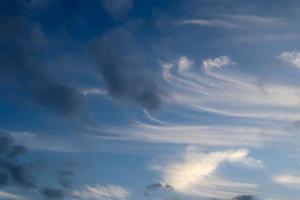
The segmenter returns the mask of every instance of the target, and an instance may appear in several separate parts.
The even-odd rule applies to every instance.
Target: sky
[[[300,195],[300,83],[299,79],[300,71],[300,2],[295,0],[117,0],[0,0],[0,200],[297,200]]]

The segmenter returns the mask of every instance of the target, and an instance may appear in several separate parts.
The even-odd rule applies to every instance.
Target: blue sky
[[[300,159],[299,155],[300,85],[300,46],[299,10],[300,2],[292,0],[261,1],[223,0],[92,0],[88,1],[46,0],[2,0],[0,6],[0,199],[9,199],[123,200],[296,200],[300,194]]]

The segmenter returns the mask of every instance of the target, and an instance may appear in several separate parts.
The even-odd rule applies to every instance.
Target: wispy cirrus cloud
[[[124,200],[128,199],[130,193],[129,192],[127,189],[119,186],[113,185],[102,186],[98,184],[94,186],[85,186],[85,188],[71,192],[73,193],[72,196],[77,199],[80,200]]]
[[[7,200],[27,200],[27,199],[21,196],[7,192],[3,191],[0,191],[0,199]]]
[[[225,16],[214,18],[210,18],[190,19],[184,20],[177,22],[179,25],[188,25],[205,26],[209,27],[226,28],[230,28],[239,29],[253,27],[269,27],[283,25],[284,21],[280,19],[271,17],[258,16],[254,15],[225,15]]]
[[[170,95],[169,102],[182,107],[195,111],[194,114],[198,112],[204,112],[213,113],[219,115],[235,117],[244,117],[262,119],[273,119],[283,121],[294,121],[299,119],[300,117],[295,111],[300,97],[297,95],[298,87],[288,84],[281,84],[271,83],[265,84],[262,91],[257,77],[240,72],[236,70],[226,68],[226,65],[232,64],[229,58],[224,56],[224,57],[211,58],[203,61],[202,65],[204,69],[204,73],[199,72],[195,66],[191,71],[187,71],[183,74],[179,74],[169,69],[169,73],[163,75],[166,77],[170,87],[170,91],[174,91]],[[222,71],[218,70],[222,67]]]
[[[298,176],[294,174],[284,174],[280,175],[273,177],[273,181],[284,186],[289,187],[300,188],[300,176]]]

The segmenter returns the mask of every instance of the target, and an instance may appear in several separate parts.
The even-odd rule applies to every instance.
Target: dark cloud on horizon
[[[255,200],[256,198],[252,195],[241,195],[234,197],[233,200]]]
[[[19,157],[23,155],[25,153],[26,149],[22,146],[14,143],[13,139],[11,137],[4,133],[0,132],[0,187],[4,187],[10,185],[15,185],[19,187],[30,189],[31,188],[35,188],[36,185],[35,180],[31,173],[30,165],[23,163],[19,161]]]
[[[51,181],[49,181],[49,185],[45,185],[39,181],[39,177],[44,176],[48,176],[48,171],[38,170],[39,167],[34,167],[35,162],[30,162],[28,163],[21,160],[25,155],[26,149],[23,145],[16,144],[10,134],[4,132],[0,132],[0,189],[6,187],[12,187],[28,191],[38,191],[39,194],[46,199],[62,199],[69,194],[69,192],[72,188],[72,179],[75,173],[65,164],[62,169],[56,170],[56,177],[51,177]],[[47,167],[43,161],[40,161],[41,167],[45,170]],[[51,185],[51,184],[55,184],[55,187]]]
[[[135,102],[149,110],[156,110],[162,105],[162,92],[149,68],[147,68],[145,55],[142,48],[138,45],[137,39],[127,28],[117,28],[107,32],[101,37],[95,40],[89,45],[88,50],[91,56],[95,61],[97,65],[97,69],[103,77],[107,86],[108,90],[113,97],[119,101],[124,102]]]
[[[0,75],[2,80],[8,81],[10,85],[14,84],[23,89],[20,93],[24,92],[30,95],[35,102],[49,110],[65,115],[72,115],[79,112],[81,105],[81,94],[71,87],[61,84],[51,79],[44,70],[42,62],[43,57],[42,53],[47,42],[45,36],[38,25],[27,21],[19,17],[0,17]]]
[[[54,188],[46,188],[41,191],[43,192],[41,192],[46,199],[60,199],[64,198],[64,191],[62,189]]]
[[[146,186],[144,193],[144,197],[151,199],[169,199],[184,200],[182,199],[189,200],[198,200],[202,199],[209,200],[219,200],[228,199],[228,197],[219,199],[221,198],[212,197],[210,198],[206,197],[201,198],[197,196],[191,195],[186,194],[178,192],[170,185],[166,183],[161,182],[157,182]],[[230,199],[234,200],[259,200],[259,199],[252,195],[238,195]]]

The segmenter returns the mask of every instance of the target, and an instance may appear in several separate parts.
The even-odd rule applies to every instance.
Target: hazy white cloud
[[[194,63],[195,62],[189,59],[185,56],[183,56],[179,58],[178,65],[178,71],[179,73],[182,72],[189,70]]]
[[[126,200],[129,195],[129,191],[125,188],[119,186],[113,185],[102,186],[97,184],[98,185],[92,186],[87,186],[81,190],[75,191],[73,192],[73,196],[78,199],[81,200]]]
[[[219,56],[221,57],[211,58],[207,59],[202,62],[202,66],[203,66],[205,70],[210,70],[214,68],[220,68],[224,66],[234,64],[234,62],[232,62],[228,56]]]
[[[99,88],[85,88],[80,90],[82,94],[86,96],[93,95],[105,95],[107,94],[107,90]]]
[[[232,22],[226,20],[220,19],[191,19],[187,20],[183,20],[179,22],[179,24],[186,25],[194,25],[205,26],[216,27],[233,28],[241,28],[241,26]]]
[[[295,187],[300,188],[300,176],[289,174],[282,174],[284,175],[280,175],[273,178],[273,182],[274,181],[279,184],[290,187]]]
[[[262,162],[249,156],[249,151],[246,149],[240,149],[214,152],[210,153],[202,153],[193,147],[189,147],[184,153],[173,160],[169,160],[164,164],[153,165],[152,168],[162,173],[162,177],[163,181],[171,185],[177,191],[183,193],[191,194],[199,196],[224,197],[232,197],[239,193],[248,192],[253,191],[257,189],[257,185],[249,183],[236,182],[231,180],[226,180],[215,173],[222,163],[226,162],[234,164],[240,164],[252,167],[262,167]],[[227,191],[223,188],[230,188],[230,191]],[[224,189],[222,192],[220,188]]]
[[[300,52],[298,51],[287,51],[282,53],[281,53],[278,58],[298,68],[300,68]]]
[[[26,199],[22,197],[17,195],[5,192],[4,191],[0,191],[0,199],[7,200],[24,200]]]
[[[140,122],[136,122],[138,123],[125,126],[110,126],[101,128],[102,131],[109,133],[116,138],[114,139],[137,141],[153,143],[180,144],[191,144],[207,146],[236,146],[259,147],[263,146],[265,143],[269,142],[276,141],[286,135],[285,131],[275,128],[268,127],[262,128],[264,127],[259,128],[245,125],[243,126],[220,126],[210,125],[176,124],[168,123],[153,125]]]
[[[206,112],[224,116],[243,117],[262,119],[274,119],[283,122],[288,122],[300,120],[300,113],[295,111],[298,110],[299,98],[299,87],[289,84],[280,84],[272,83],[264,84],[262,88],[257,77],[243,73],[229,68],[225,68],[226,65],[235,64],[226,56],[222,57],[212,58],[203,61],[202,66],[205,73],[199,73],[193,68],[183,74],[176,73],[171,69],[167,77],[170,88],[170,95],[166,102],[170,104],[176,105],[190,110],[190,114],[195,115],[199,115],[196,113]],[[211,70],[214,68],[223,68],[223,70]]]
[[[199,19],[191,19],[179,21],[178,24],[185,25],[190,25],[207,26],[211,27],[228,28],[235,28],[237,29],[255,27],[263,27],[278,26],[284,24],[284,22],[280,19],[270,17],[266,17],[251,15],[225,15],[225,16],[217,18]]]

